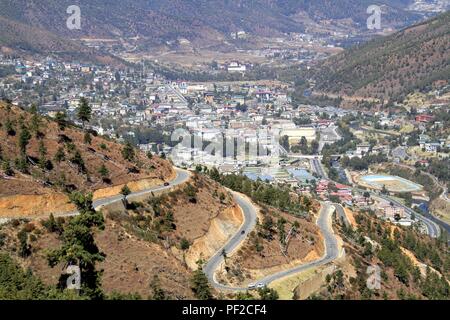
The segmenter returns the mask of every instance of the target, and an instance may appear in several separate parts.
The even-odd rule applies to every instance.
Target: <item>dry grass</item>
[[[13,177],[6,177],[0,170],[0,207],[4,216],[15,216],[17,213],[14,207],[15,199],[9,197],[24,196],[44,196],[36,200],[31,197],[20,202],[19,210],[26,215],[44,213],[50,211],[48,207],[37,206],[41,202],[45,203],[45,197],[54,197],[55,207],[64,208],[67,203],[67,198],[63,194],[66,187],[84,192],[91,192],[101,189],[96,196],[117,194],[122,186],[127,183],[139,185],[138,181],[145,180],[150,185],[158,184],[173,177],[174,173],[171,164],[155,156],[150,160],[144,154],[137,152],[135,161],[131,162],[124,160],[121,153],[124,145],[93,135],[91,144],[84,144],[84,131],[70,126],[61,132],[56,123],[47,119],[43,119],[39,129],[43,137],[42,141],[46,149],[46,159],[51,161],[53,168],[44,170],[30,162],[28,172],[24,174],[15,169]],[[31,123],[31,115],[17,107],[7,108],[5,104],[0,103],[0,145],[1,155],[4,161],[9,161],[14,168],[14,160],[19,157],[19,141],[21,121],[29,127]],[[39,158],[39,140],[32,132],[32,137],[26,149],[26,155],[36,163]],[[79,151],[85,165],[84,172],[69,160],[75,155],[75,149]],[[58,163],[54,158],[59,148],[63,148],[65,155],[65,160]],[[16,132],[16,135],[8,135],[5,128],[7,120],[11,121]],[[103,164],[109,170],[109,179],[103,179],[98,171]],[[62,201],[56,201],[57,197]],[[48,184],[43,183],[48,180]]]
[[[261,237],[256,233],[252,233],[246,240],[239,250],[228,258],[226,264],[219,273],[219,277],[221,281],[239,285],[246,284],[254,280],[276,272],[291,268],[297,265],[315,260],[321,257],[324,252],[323,240],[321,236],[318,228],[313,222],[303,219],[294,217],[276,210],[271,209],[265,214],[269,214],[273,217],[275,224],[279,217],[283,217],[288,222],[285,226],[286,235],[293,224],[296,220],[300,225],[295,236],[291,237],[285,254],[282,253],[278,233],[275,225],[272,241]],[[257,239],[263,248],[259,253],[256,249],[255,240]],[[224,267],[229,268],[226,272]]]
[[[106,254],[106,260],[98,265],[98,269],[103,270],[102,281],[103,288],[106,293],[118,292],[125,293],[139,293],[143,298],[147,298],[152,292],[149,285],[155,275],[159,278],[160,285],[171,298],[194,298],[189,282],[192,272],[187,263],[187,258],[191,250],[183,253],[179,248],[179,242],[181,238],[186,238],[191,244],[198,240],[207,239],[208,242],[194,248],[193,256],[201,256],[206,258],[211,253],[207,249],[209,243],[220,246],[227,240],[227,236],[223,237],[213,231],[220,224],[231,233],[237,229],[242,221],[242,215],[236,208],[229,194],[222,202],[216,195],[227,191],[215,182],[203,176],[194,177],[191,184],[197,188],[196,203],[191,203],[181,187],[178,190],[162,196],[166,199],[161,206],[173,213],[175,229],[164,233],[152,240],[145,240],[135,234],[131,233],[127,227],[128,220],[116,219],[108,212],[108,208],[104,208],[105,224],[105,230],[96,233],[96,242],[102,252]],[[18,257],[16,249],[18,245],[17,232],[24,227],[25,223],[14,226],[10,224],[2,228],[1,233],[7,235],[6,245],[1,248],[10,254],[26,268],[29,268],[46,283],[54,286],[57,282],[64,266],[60,265],[50,269],[47,262],[46,251],[60,247],[61,242],[55,233],[49,233],[42,227],[38,221],[34,221],[35,229],[32,233],[37,237],[36,241],[30,242],[32,247],[32,255],[25,259]],[[151,211],[144,202],[141,208],[120,213],[128,218],[133,216],[147,214]]]
[[[432,202],[431,209],[432,214],[447,223],[450,224],[450,203],[440,198],[437,198]]]
[[[292,300],[294,295],[294,291],[297,286],[301,283],[310,278],[324,267],[315,267],[317,268],[312,267],[312,268],[306,270],[298,274],[288,277],[277,280],[271,283],[269,287],[277,291],[280,300]]]

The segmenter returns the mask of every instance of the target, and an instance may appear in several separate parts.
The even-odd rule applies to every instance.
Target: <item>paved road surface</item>
[[[319,160],[317,159],[312,159],[311,162],[311,166],[314,171],[322,178],[327,178],[327,176]]]
[[[276,280],[287,276],[291,276],[295,274],[308,269],[326,264],[336,259],[339,255],[339,251],[337,239],[333,231],[332,226],[332,214],[333,212],[331,203],[322,203],[322,207],[317,222],[317,224],[322,233],[325,240],[325,246],[326,250],[324,255],[320,259],[307,263],[298,266],[291,269],[280,272],[266,277],[256,282],[266,285]]]
[[[258,280],[255,284],[267,285],[275,280],[290,276],[313,267],[319,266],[331,262],[339,256],[337,240],[332,229],[332,211],[331,204],[322,202],[322,206],[317,223],[324,237],[326,251],[323,257],[317,260],[297,266],[293,268],[273,274]],[[244,212],[245,220],[244,225],[232,239],[224,247],[226,252],[232,252],[239,244],[245,240],[245,236],[241,235],[241,230],[245,229],[247,235],[255,225],[256,219],[256,211],[251,202],[235,193],[235,199],[242,208]],[[232,291],[243,291],[249,289],[245,287],[233,287],[221,284],[216,281],[214,274],[217,269],[223,261],[222,250],[221,248],[208,262],[203,269],[210,282],[216,289]]]
[[[320,154],[325,144],[331,144],[341,139],[341,137],[337,131],[338,127],[338,126],[333,125],[331,126],[321,130],[320,133],[320,138],[318,152]]]
[[[134,192],[127,196],[127,200],[128,199],[132,200],[133,197],[145,195],[154,192],[165,190],[172,188],[187,181],[191,177],[188,171],[173,167],[175,168],[176,174],[176,178],[168,183],[170,184],[166,186],[155,186],[138,192]],[[98,199],[93,202],[93,205],[96,210],[108,205],[121,201],[125,198],[120,194],[114,196]],[[55,217],[64,217],[75,216],[79,214],[78,211],[68,213],[60,214],[55,215]]]
[[[151,194],[152,192],[156,192],[169,189],[185,182],[189,179],[190,175],[187,171],[175,168],[177,174],[175,179],[169,182],[169,186],[157,186],[146,189],[138,192],[134,192],[127,196],[127,200],[128,199],[132,200],[133,197],[142,196],[142,195]],[[96,209],[100,207],[114,203],[122,200],[124,196],[120,195],[115,196],[96,200],[93,204]]]
[[[450,200],[448,197],[448,189],[445,184],[441,184],[441,183],[437,177],[427,172],[423,171],[422,172],[422,173],[430,177],[436,184],[437,185],[442,188],[442,193],[439,195],[442,200],[450,202]],[[445,230],[450,234],[450,225],[446,222],[442,220],[430,213],[422,214],[422,216],[424,216],[433,222],[441,227]],[[407,165],[401,164],[396,164],[401,167],[410,169],[415,170],[415,168]],[[450,240],[449,238],[449,242],[450,244]]]
[[[291,159],[307,159],[311,160],[314,159],[318,159],[320,160],[324,157],[321,155],[305,155],[293,153],[289,153],[287,156]]]
[[[440,236],[441,232],[439,225],[449,232],[450,232],[450,228],[449,225],[444,223],[431,215],[422,215],[415,212],[410,208],[407,207],[395,200],[385,195],[379,195],[369,190],[370,195],[377,196],[393,203],[403,208],[409,217],[413,212],[417,219],[421,221],[425,226],[427,230],[428,235],[431,237],[436,238]],[[319,176],[323,178],[327,178],[326,174],[319,160],[313,159],[311,162],[312,168]],[[368,190],[364,190],[356,188],[355,189],[361,192],[364,192]]]
[[[362,193],[368,191],[371,195],[379,197],[387,201],[392,202],[398,206],[403,207],[406,213],[410,218],[411,213],[414,213],[417,219],[421,221],[425,226],[427,230],[427,234],[431,237],[435,238],[439,237],[441,233],[440,226],[441,226],[450,233],[450,229],[449,225],[444,223],[438,219],[429,214],[427,215],[420,214],[415,212],[410,208],[402,204],[388,196],[384,195],[380,195],[374,192],[369,190],[365,190],[355,187],[353,188],[357,190]],[[312,166],[313,170],[317,173],[323,178],[327,178],[326,174],[321,164],[318,160],[312,160]]]
[[[393,203],[398,206],[403,208],[405,211],[406,215],[410,218],[412,213],[413,214],[414,214],[416,218],[424,224],[427,230],[428,235],[433,238],[436,238],[440,236],[441,232],[439,225],[434,221],[432,220],[433,218],[431,215],[427,217],[423,215],[416,212],[410,208],[404,205],[392,198],[385,195],[380,195],[372,193],[371,194],[377,197],[379,197],[385,200]]]
[[[190,177],[190,173],[188,171],[176,168],[174,168],[176,172],[176,178],[168,183],[170,184],[166,186],[155,186],[138,192],[134,192],[129,195],[126,199],[131,199],[134,197],[143,195],[150,194],[154,192],[160,191],[172,188],[187,181]],[[93,203],[94,209],[101,209],[101,207],[121,201],[124,198],[123,195],[118,195],[110,197],[95,200]],[[55,217],[69,217],[78,215],[80,213],[77,211],[55,214]],[[13,218],[2,218],[0,221],[0,225],[6,223]]]
[[[214,275],[215,272],[222,262],[223,262],[224,258],[222,254],[223,250],[228,254],[232,253],[247,237],[250,232],[255,228],[257,220],[257,213],[256,209],[253,205],[248,199],[237,193],[233,191],[233,196],[235,201],[241,208],[243,212],[244,216],[244,221],[236,234],[229,240],[225,246],[217,251],[214,256],[212,256],[203,268],[203,270],[207,276],[210,282],[215,287],[219,289],[232,289],[228,287],[220,284],[215,280]],[[246,232],[243,235],[242,232]]]

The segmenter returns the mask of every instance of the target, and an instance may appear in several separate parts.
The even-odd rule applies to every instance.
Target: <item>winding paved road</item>
[[[244,216],[244,221],[236,234],[220,249],[212,256],[203,268],[203,270],[207,276],[211,284],[213,284],[215,288],[220,289],[233,289],[233,288],[222,285],[215,280],[215,272],[224,260],[222,253],[224,249],[227,255],[231,254],[246,238],[251,231],[255,228],[257,220],[257,210],[248,199],[238,193],[232,192],[234,199],[241,208]]]
[[[437,185],[442,189],[442,193],[440,194],[440,198],[445,201],[450,202],[450,200],[448,197],[448,189],[446,185],[441,183],[437,177],[425,171],[422,171],[422,173],[430,177],[435,183]],[[450,234],[450,225],[446,222],[437,217],[431,213],[429,212],[430,213],[423,214],[421,214],[441,227],[445,230]],[[397,166],[413,170],[415,170],[415,168],[407,165],[401,164],[397,164]]]
[[[402,204],[396,200],[392,198],[385,195],[380,195],[372,193],[371,193],[373,196],[381,198],[385,200],[393,203],[398,206],[403,208],[405,211],[406,215],[410,218],[412,214],[420,221],[421,221],[426,228],[427,230],[428,235],[433,238],[437,238],[441,235],[441,230],[439,226],[436,222],[432,220],[432,216],[427,217],[422,214],[416,212],[410,208]]]
[[[257,222],[257,210],[250,200],[238,193],[232,192],[235,201],[241,207],[244,217],[244,222],[234,236],[220,249],[211,257],[203,269],[209,280],[215,288],[225,290],[247,290],[247,288],[235,288],[223,285],[217,282],[214,276],[215,272],[224,260],[223,251],[229,255],[240,246],[255,227]],[[322,206],[317,223],[325,239],[326,253],[322,258],[315,261],[298,266],[294,268],[271,275],[262,279],[257,282],[266,285],[277,279],[294,274],[312,267],[328,263],[336,258],[339,255],[337,241],[332,229],[331,222],[332,211],[329,204],[325,202]],[[168,189],[183,183],[189,179],[190,175],[187,171],[175,168],[178,176],[166,186],[157,186],[144,190],[130,194],[127,199]],[[115,196],[96,200],[93,204],[95,209],[117,202],[122,201],[123,197],[122,195]],[[75,212],[65,216],[79,214]]]
[[[332,216],[333,212],[331,203],[326,202],[322,204],[320,213],[317,222],[317,224],[325,240],[325,253],[320,259],[300,265],[291,269],[280,272],[266,277],[262,279],[257,282],[266,285],[270,283],[275,280],[285,277],[290,276],[313,267],[315,267],[323,265],[333,261],[339,256],[339,249],[337,239],[332,228]]]
[[[187,181],[190,176],[189,172],[178,168],[174,168],[177,174],[175,179],[169,182],[168,186],[157,186],[146,189],[138,192],[134,192],[127,196],[127,199],[133,200],[131,198],[153,193],[151,192],[156,192],[165,190],[170,189],[175,186],[179,185]],[[97,200],[92,203],[95,209],[123,200],[123,196],[119,194],[115,196]]]
[[[247,238],[240,233],[244,230],[246,235],[255,227],[257,217],[256,210],[251,202],[235,192],[234,197],[236,201],[241,207],[244,213],[245,221],[235,236],[207,262],[203,269],[211,284],[218,290],[233,291],[244,291],[248,289],[247,287],[234,287],[222,284],[217,281],[215,277],[215,273],[224,260],[222,253],[224,248],[227,254],[232,252]],[[256,281],[256,285],[267,285],[275,280],[290,276],[313,267],[316,267],[331,262],[339,256],[339,250],[337,240],[332,228],[332,215],[333,211],[329,202],[323,203],[319,216],[317,220],[317,224],[325,240],[325,254],[320,259],[297,266],[293,268],[275,273]]]
[[[353,186],[354,189],[362,193],[368,191],[372,195],[383,199],[403,208],[408,216],[409,218],[413,212],[417,220],[422,222],[426,229],[427,233],[430,237],[437,238],[440,236],[441,232],[440,226],[444,228],[448,232],[450,232],[450,228],[449,225],[444,223],[438,219],[431,215],[426,215],[420,214],[416,212],[410,208],[402,204],[388,196],[384,195],[380,195],[370,190],[364,190]],[[327,179],[327,176],[319,160],[313,159],[311,162],[312,169],[321,177]],[[337,208],[338,212],[339,214],[339,208]]]
[[[355,189],[361,193],[368,192],[371,196],[380,198],[386,201],[391,202],[396,205],[404,209],[407,216],[409,219],[411,216],[411,214],[414,214],[417,220],[421,221],[425,227],[428,235],[433,238],[437,238],[441,235],[441,230],[438,224],[431,215],[428,216],[418,213],[394,199],[386,195],[379,194],[371,190],[367,190],[361,189],[356,187]]]
[[[170,189],[185,182],[190,178],[190,174],[188,171],[184,170],[174,167],[176,172],[176,176],[174,180],[170,181],[167,186],[156,186],[143,190],[136,192],[134,192],[126,197],[131,200],[134,197],[150,194],[153,192],[156,192],[165,190]],[[121,201],[125,198],[120,194],[110,197],[98,199],[93,202],[93,206],[96,210],[100,209],[105,206]],[[55,217],[66,217],[75,216],[79,214],[78,210],[73,212],[66,213],[60,214],[55,214]]]
[[[222,253],[230,254],[240,246],[255,227],[257,222],[257,210],[250,200],[238,193],[232,192],[234,198],[236,202],[242,209],[244,216],[244,222],[234,236],[220,249],[211,257],[203,269],[210,282],[216,289],[237,291],[246,290],[249,288],[236,288],[220,284],[216,280],[214,275],[217,269],[224,260]],[[289,276],[313,267],[325,264],[332,261],[339,256],[337,240],[332,229],[332,214],[331,205],[328,203],[322,203],[322,207],[317,222],[320,229],[325,240],[325,253],[323,257],[317,260],[297,266],[293,268],[270,275],[256,282],[259,284],[267,285],[273,281],[284,277]],[[128,199],[168,189],[186,182],[190,177],[190,172],[181,169],[175,168],[177,174],[175,179],[164,186],[157,186],[140,191],[131,193],[127,198]],[[101,209],[101,207],[121,201],[125,198],[121,195],[109,197],[96,200],[92,203],[95,209]],[[62,217],[75,216],[79,214],[77,211],[56,215]]]

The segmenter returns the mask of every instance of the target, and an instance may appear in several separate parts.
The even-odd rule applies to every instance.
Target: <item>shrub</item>
[[[2,163],[2,169],[5,175],[10,176],[12,176],[14,173],[13,169],[12,169],[10,164],[8,160],[4,160]]]
[[[180,247],[183,251],[188,250],[190,246],[190,242],[185,238],[182,238],[180,241]]]
[[[122,155],[124,159],[131,162],[132,161],[135,159],[135,152],[133,147],[130,142],[127,142],[124,147],[122,151]]]
[[[35,230],[35,225],[31,223],[27,223],[23,228],[24,231],[28,233],[29,233]]]

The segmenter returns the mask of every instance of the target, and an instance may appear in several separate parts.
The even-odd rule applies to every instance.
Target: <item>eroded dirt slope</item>
[[[74,208],[69,204],[65,193],[77,190],[84,192],[94,192],[96,198],[118,194],[123,185],[129,183],[135,190],[162,183],[173,178],[175,173],[169,162],[154,156],[150,159],[144,154],[135,150],[132,160],[126,160],[122,154],[124,145],[108,139],[92,134],[86,139],[84,130],[68,125],[63,131],[55,121],[39,116],[37,126],[32,114],[17,107],[0,102],[0,158],[1,162],[0,173],[0,215],[10,217],[29,216],[69,211]],[[25,127],[29,133],[29,140],[25,147],[25,153],[21,152],[20,143]],[[103,165],[105,169],[102,176],[100,170]]]

